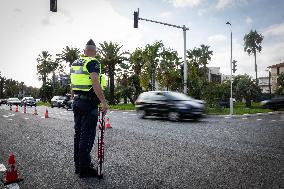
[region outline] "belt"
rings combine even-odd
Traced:
[[[83,95],[78,95],[77,98],[80,99],[85,100],[89,100],[91,101],[95,98],[89,96]]]

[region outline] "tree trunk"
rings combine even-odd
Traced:
[[[256,84],[258,84],[257,70],[256,56],[256,53],[254,53],[255,63],[255,68],[256,80]]]
[[[247,97],[245,98],[246,102],[246,107],[249,107],[247,108],[251,107],[251,98],[249,97]]]
[[[127,104],[127,96],[124,96],[124,104]]]

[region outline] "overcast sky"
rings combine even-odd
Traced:
[[[166,46],[177,50],[182,57],[183,46],[182,30],[139,20],[139,29],[133,29],[133,11],[140,7],[140,17],[157,20],[179,25],[185,25],[191,29],[187,33],[187,50],[202,44],[209,45],[214,52],[209,66],[221,67],[221,73],[230,74],[229,62],[230,58],[230,27],[224,23],[228,21],[232,22],[233,40],[233,59],[238,61],[236,74],[242,74],[246,73],[254,76],[254,58],[243,52],[243,36],[252,29],[262,33],[265,37],[263,43],[263,51],[257,55],[259,77],[268,75],[265,71],[267,66],[279,63],[284,61],[284,0],[142,0],[58,0],[58,13],[49,12],[49,0],[0,0],[0,22],[1,26],[0,45],[0,70],[6,77],[25,82],[25,84],[40,87],[42,83],[37,79],[36,70],[36,58],[41,51],[46,50],[54,55],[61,52],[62,48],[67,45],[82,49],[87,41],[91,38],[97,43],[110,40],[121,43],[125,50],[133,51],[136,47],[140,47],[158,40],[162,40]]]

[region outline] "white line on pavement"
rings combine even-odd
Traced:
[[[136,116],[138,114],[128,114],[131,115]]]
[[[232,118],[230,117],[223,117],[226,119]]]
[[[275,122],[277,120],[272,120],[270,121]]]
[[[257,119],[257,121],[261,121],[263,119]]]
[[[14,119],[7,119],[11,121]]]
[[[247,119],[249,119],[245,117],[241,119],[245,120]]]
[[[26,117],[25,119],[27,120],[30,119]]]

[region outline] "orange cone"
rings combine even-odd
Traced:
[[[10,154],[8,161],[8,168],[5,172],[3,176],[2,183],[3,181],[4,185],[7,185],[13,183],[19,182],[23,180],[24,179],[19,178],[19,176],[16,166],[15,156],[12,154]]]
[[[112,128],[110,124],[109,118],[107,117],[106,121],[105,128]]]
[[[19,112],[18,107],[18,105],[16,105],[16,109],[15,112]]]
[[[49,118],[48,113],[48,111],[46,107],[45,118]]]
[[[26,113],[26,105],[24,104],[23,114],[24,113]]]
[[[34,115],[38,115],[36,106],[35,105]]]

